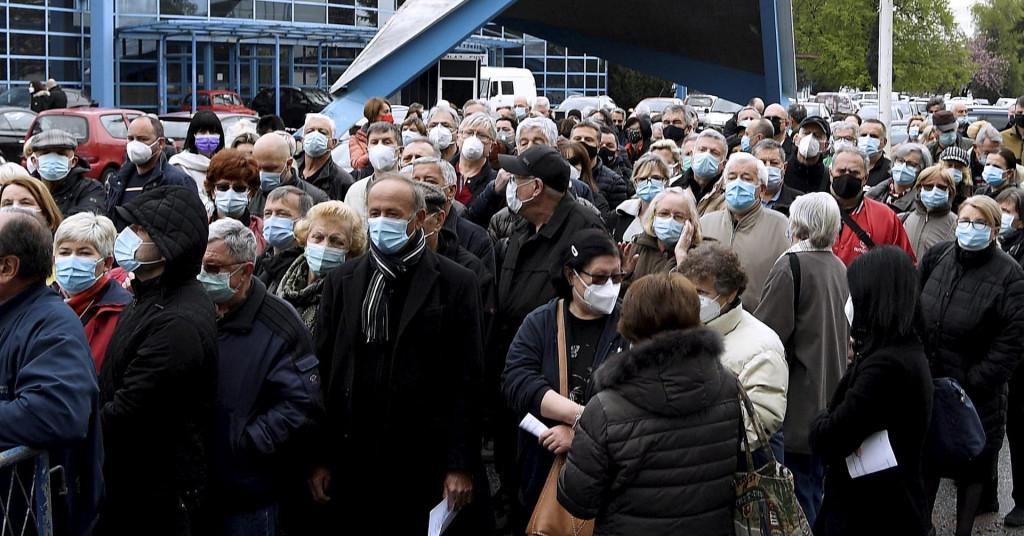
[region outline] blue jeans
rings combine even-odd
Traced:
[[[276,503],[255,511],[227,515],[223,518],[221,536],[276,536],[278,532],[278,508]]]
[[[797,498],[804,512],[809,524],[813,526],[822,503],[823,489],[824,467],[820,460],[813,455],[801,454],[790,452],[785,452],[786,466],[794,474],[795,490]]]

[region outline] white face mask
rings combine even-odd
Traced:
[[[394,166],[397,161],[397,157],[395,153],[395,148],[384,144],[371,145],[368,149],[368,158],[374,170],[379,172],[389,170]]]
[[[621,284],[614,284],[610,278],[604,285],[588,285],[583,281],[578,272],[574,272],[586,289],[582,297],[580,296],[586,305],[595,313],[603,315],[609,314],[613,311],[617,301]],[[574,293],[579,297],[579,293],[574,289]]]
[[[481,158],[484,154],[484,146],[481,140],[475,136],[471,136],[463,141],[462,150],[462,155],[469,161],[475,161]]]
[[[721,316],[721,306],[717,300],[720,295],[713,298],[701,295],[699,298],[701,304],[700,311],[700,321],[706,324]]]
[[[439,150],[443,151],[450,147],[452,140],[452,133],[448,128],[442,125],[438,125],[429,131],[428,136],[431,141],[436,144]]]
[[[820,153],[820,144],[816,138],[812,135],[805,135],[800,141],[798,149],[801,156],[808,159],[817,157]]]
[[[126,148],[129,159],[134,164],[139,165],[147,163],[153,157],[153,147],[137,140],[133,140],[127,144],[127,148]],[[157,140],[151,145],[156,145],[159,140]]]

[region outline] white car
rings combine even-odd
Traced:
[[[743,108],[744,106],[722,98],[717,98],[705,116],[704,127],[712,127],[718,130],[722,130],[727,122],[732,118],[734,114]]]

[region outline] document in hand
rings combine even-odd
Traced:
[[[436,507],[431,510],[429,518],[428,536],[440,536],[448,527],[459,510],[449,508],[447,499],[443,498],[441,502]]]
[[[548,427],[531,414],[529,412],[521,422],[519,426],[524,430],[529,432],[539,438],[544,432],[548,430]]]
[[[856,453],[850,455],[845,459],[851,478],[856,478],[891,468],[896,467],[897,462],[889,440],[888,431],[884,430],[866,437],[860,448],[860,456]]]

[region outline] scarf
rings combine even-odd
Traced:
[[[316,319],[322,295],[324,278],[318,278],[312,284],[308,284],[309,268],[304,256],[299,255],[292,263],[283,276],[275,294],[288,302],[295,308],[311,333],[315,330]]]
[[[90,288],[74,296],[68,297],[65,301],[83,321],[83,325],[87,320],[86,315],[94,304],[102,298],[106,290],[106,285],[110,280],[109,275],[103,273]]]
[[[411,267],[418,263],[426,248],[424,233],[421,228],[410,240],[415,246],[402,256],[385,254],[370,240],[370,263],[373,270],[370,283],[362,305],[362,328],[368,343],[388,341],[389,332],[389,318],[388,303],[391,292],[390,286]]]

